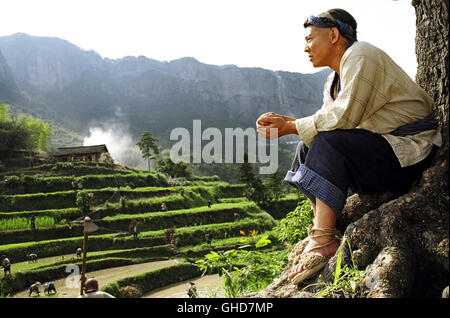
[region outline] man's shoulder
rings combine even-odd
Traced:
[[[384,51],[372,44],[368,42],[362,41],[357,41],[352,45],[348,48],[344,55],[347,55],[347,57],[352,57],[350,56],[357,57],[355,56],[370,57],[375,58],[386,57],[387,55]]]
[[[367,42],[362,41],[358,41],[346,50],[342,59],[341,63],[345,64],[350,63],[351,66],[357,61],[362,61],[371,62],[377,65],[387,65],[385,64],[393,65],[392,60],[387,53],[386,53],[381,49]]]

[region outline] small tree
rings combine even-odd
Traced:
[[[189,168],[186,163],[182,162],[182,161],[175,163],[169,158],[164,158],[166,159],[159,159],[156,164],[156,167],[158,171],[162,172],[167,174],[173,178],[183,178],[181,177],[188,178],[186,179],[192,178],[193,174],[191,170]]]
[[[244,154],[244,162],[240,166],[239,170],[239,174],[238,181],[245,183],[244,196],[249,200],[251,200],[259,204],[265,203],[268,198],[268,193],[267,189],[261,179],[257,176],[255,174],[252,167],[248,161],[248,157],[247,154]]]
[[[150,161],[156,158],[155,155],[159,154],[159,147],[156,143],[158,140],[158,138],[152,136],[151,132],[145,132],[141,134],[141,138],[139,142],[137,144],[142,154],[142,157],[148,161],[148,169],[151,170]]]
[[[244,162],[240,165],[239,170],[239,174],[238,181],[247,184],[252,184],[255,182],[256,176],[251,165],[248,161],[248,156],[246,152],[244,155]]]
[[[10,111],[10,106],[6,104],[0,104],[0,157],[9,157],[14,150],[22,150],[33,151],[37,150],[48,151],[48,144],[50,136],[53,132],[49,125],[38,118],[35,118],[31,116],[20,115],[16,117],[11,116]]]
[[[283,179],[280,175],[279,176],[278,171],[269,176],[265,183],[266,187],[267,187],[270,194],[270,200],[273,201],[277,201],[285,196],[284,189]]]
[[[82,214],[85,215],[89,214],[91,207],[93,203],[93,193],[88,192],[84,191],[78,191],[76,195],[76,205]]]

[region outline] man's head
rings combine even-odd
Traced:
[[[309,54],[309,58],[314,67],[318,67],[327,66],[332,67],[333,62],[335,64],[347,47],[349,43],[357,40],[356,30],[357,26],[356,20],[347,12],[342,9],[332,9],[315,16],[311,16],[306,19],[304,26],[306,29],[306,34],[305,38],[306,42],[305,51]]]
[[[94,278],[90,278],[85,281],[85,290],[86,292],[90,291],[94,291],[98,290],[98,283],[96,279]]]

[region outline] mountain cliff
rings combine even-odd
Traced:
[[[20,91],[15,81],[7,62],[6,61],[1,52],[0,53],[0,95],[4,101],[9,102],[16,100],[20,98]]]
[[[93,51],[85,51],[67,41],[56,38],[30,36],[22,33],[0,38],[0,48],[11,74],[10,79],[2,79],[2,83],[16,83],[22,92],[31,97],[35,103],[45,105],[60,119],[66,121],[69,128],[87,136],[89,127],[103,123],[120,121],[128,126],[133,136],[138,136],[143,131],[149,130],[157,136],[167,139],[171,130],[176,127],[192,127],[192,119],[202,119],[202,127],[254,127],[255,120],[263,112],[272,111],[296,117],[310,115],[321,105],[323,84],[330,71],[323,71],[313,74],[304,74],[266,70],[259,68],[242,68],[232,65],[219,66],[204,64],[191,57],[183,58],[168,62],[163,62],[144,57],[126,57],[114,60],[102,57]],[[9,74],[0,69],[0,73]]]

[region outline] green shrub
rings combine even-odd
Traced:
[[[216,185],[215,184],[214,188],[216,199],[225,198],[230,198],[243,197],[244,195],[245,188],[245,184],[234,184],[220,183]]]
[[[77,207],[83,215],[85,215],[89,214],[93,200],[94,197],[92,193],[85,191],[78,191],[76,195],[76,205]]]
[[[89,175],[78,177],[77,181],[82,183],[84,189],[90,189],[110,187],[124,186],[128,186],[132,188],[142,187],[157,186],[168,186],[167,178],[161,174],[152,172],[154,173],[131,173],[124,175]]]
[[[290,194],[276,201],[267,202],[264,206],[264,210],[276,219],[282,219],[286,217],[288,213],[296,209],[300,201],[305,200],[305,196],[299,199],[297,194]]]
[[[240,248],[217,252],[212,251],[196,262],[204,272],[219,270],[224,278],[224,290],[227,297],[234,298],[242,294],[258,291],[266,287],[273,282],[273,280],[279,276],[287,263],[286,250],[272,252],[262,251],[259,249],[268,247],[271,243],[267,235],[257,237],[254,230],[252,233],[252,241],[254,241],[254,250],[246,250],[243,245]]]
[[[279,236],[279,240],[283,242],[286,241],[292,244],[294,244],[303,239],[308,235],[307,230],[308,226],[312,223],[314,217],[313,213],[312,208],[308,200],[304,200],[298,203],[297,208],[293,211],[288,213],[286,217],[280,221],[278,226],[275,229]]]

